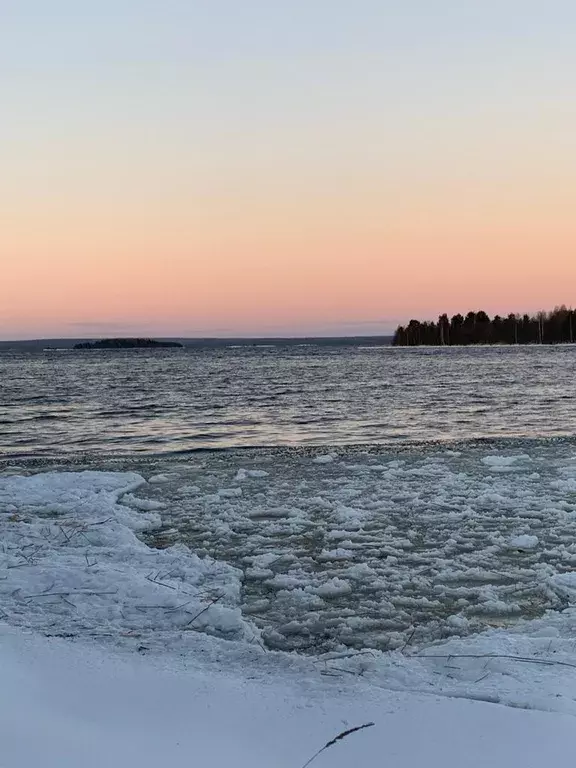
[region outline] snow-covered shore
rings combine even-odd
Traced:
[[[132,654],[122,655],[59,639],[47,639],[3,627],[0,631],[0,767],[5,768],[142,768],[203,766],[210,768],[300,768],[324,743],[347,728],[373,721],[374,727],[352,735],[320,755],[313,765],[340,768],[353,765],[398,768],[507,768],[570,764],[573,755],[574,723],[573,716],[515,709],[467,700],[442,699],[417,693],[385,691],[357,681],[353,689],[336,687],[320,681],[298,687],[280,674],[262,683],[224,672],[207,674],[188,669],[185,659],[168,656],[151,659]]]
[[[314,765],[345,766],[354,760],[370,766],[541,766],[545,761],[570,759],[576,704],[576,611],[572,606],[575,582],[572,573],[554,575],[556,590],[564,590],[567,608],[507,629],[498,629],[402,652],[327,653],[312,657],[264,650],[257,627],[241,611],[241,572],[227,564],[199,557],[181,544],[161,549],[150,549],[137,535],[160,524],[162,505],[138,494],[146,481],[135,473],[90,472],[76,473],[55,472],[26,476],[0,476],[0,768],[88,766],[300,766],[329,739],[350,727],[373,721],[375,726],[353,735],[319,756]]]

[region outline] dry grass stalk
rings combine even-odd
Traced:
[[[374,726],[373,722],[365,724],[348,729],[342,732],[328,742],[309,759],[301,768],[306,768],[321,754],[326,750],[333,746],[340,741],[354,733]]]
[[[215,604],[221,600],[225,595],[221,593],[221,595],[215,598],[205,607],[195,615],[193,617],[184,627],[190,627],[191,624],[202,615],[207,611]]]
[[[523,663],[530,663],[539,665],[556,666],[554,665],[576,668],[576,664],[559,660],[543,659],[502,654],[416,654],[414,658],[427,659],[445,659],[449,661],[453,659],[506,659]]]

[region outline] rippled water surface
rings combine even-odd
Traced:
[[[89,352],[0,353],[0,452],[5,455],[32,456],[82,452],[108,454],[185,452],[196,449],[257,446],[340,445],[498,437],[537,437],[567,435],[576,433],[575,382],[576,346],[534,347],[407,349],[346,347],[326,348],[312,346],[190,350]]]

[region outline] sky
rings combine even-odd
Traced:
[[[488,312],[533,311],[576,302],[576,4],[571,0],[354,0],[102,0],[92,3],[62,0],[0,0],[0,338],[83,337],[124,335],[195,336],[387,334],[399,322],[480,308]]]

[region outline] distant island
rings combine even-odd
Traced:
[[[384,336],[373,336],[284,337],[170,337],[169,341],[176,342],[185,348],[200,349],[251,348],[274,346],[280,348],[315,346],[328,348],[351,347],[374,347],[384,345],[388,346],[392,340],[392,335]],[[43,338],[24,340],[0,340],[0,353],[4,351],[41,351],[48,348],[62,350],[73,349],[76,345],[86,344],[85,338]]]
[[[122,349],[177,348],[183,348],[182,344],[178,342],[164,341],[159,341],[151,339],[136,338],[134,339],[126,339],[114,338],[112,339],[104,339],[93,342],[86,342],[75,344],[73,349],[80,350],[99,350]]]
[[[487,344],[551,344],[574,343],[576,331],[576,310],[563,306],[555,308],[552,312],[541,312],[533,316],[526,314],[510,314],[505,317],[497,315],[491,319],[485,311],[470,311],[466,315],[458,314],[449,318],[447,314],[440,315],[438,322],[413,320],[406,325],[397,328],[392,341],[392,346],[449,346]]]

